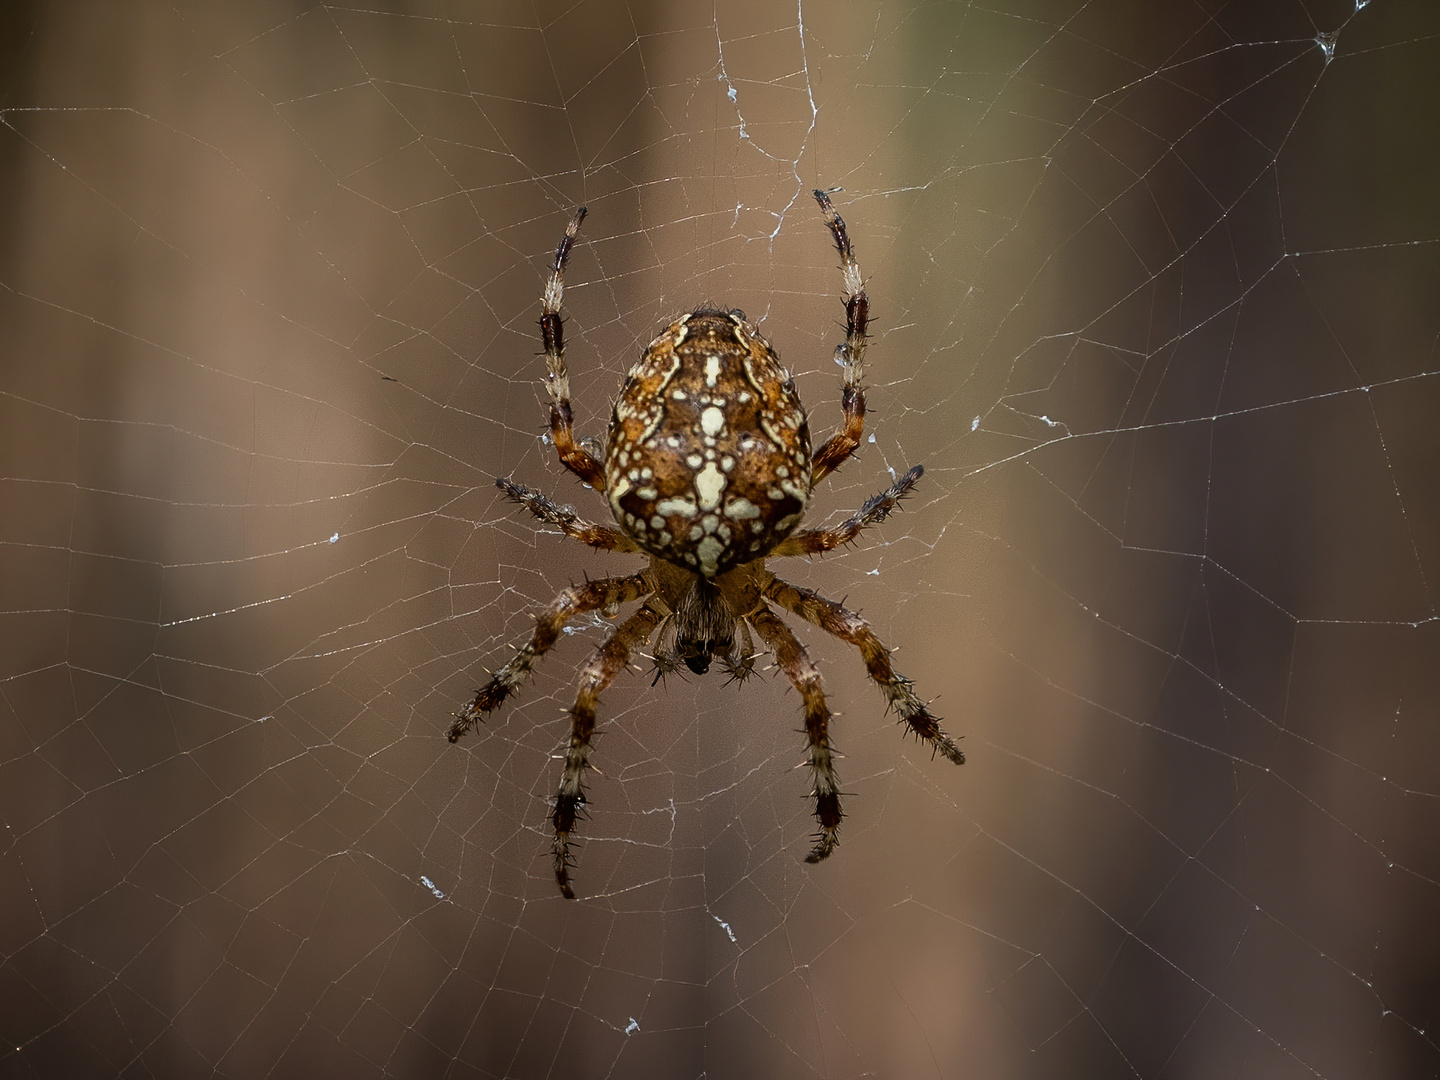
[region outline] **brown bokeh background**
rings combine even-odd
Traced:
[[[342,8],[289,3],[32,3],[4,15],[0,329],[0,1076],[57,1076],[1409,1078],[1440,1072],[1440,673],[1435,589],[1440,577],[1440,199],[1440,13],[1421,0],[1147,5],[1120,0],[971,3],[421,3]],[[574,204],[591,208],[568,282],[569,354],[582,433],[597,435],[628,361],[666,319],[703,301],[743,307],[779,347],[822,431],[837,419],[838,271],[809,189],[834,186],[869,283],[875,317],[869,443],[817,499],[815,518],[836,520],[912,462],[928,467],[920,494],[854,548],[783,572],[863,610],[970,754],[961,771],[901,739],[847,647],[802,629],[836,708],[850,815],[837,857],[811,869],[797,701],[774,672],[743,687],[625,675],[606,696],[576,902],[561,901],[548,874],[546,810],[575,671],[606,627],[580,621],[518,702],[456,748],[442,738],[449,713],[528,630],[533,610],[569,581],[633,563],[561,541],[496,498],[492,477],[509,474],[601,515],[546,447],[535,319],[544,264]]]

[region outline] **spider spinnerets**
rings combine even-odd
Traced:
[[[809,589],[785,582],[766,569],[766,558],[819,554],[852,541],[865,527],[883,521],[914,486],[924,470],[917,464],[836,528],[797,530],[815,485],[853,455],[862,435],[865,404],[862,376],[869,315],[868,298],[844,223],[825,191],[816,190],[816,199],[842,260],[846,337],[835,351],[843,370],[841,427],[813,453],[805,413],[793,383],[774,350],[740,311],[701,307],[675,321],[643,351],[614,406],[603,465],[575,440],[560,314],[565,266],[586,211],[579,207],[559,245],[542,296],[541,333],[546,357],[552,439],[562,464],[589,487],[605,494],[618,529],[584,520],[539,492],[501,477],[497,487],[541,520],[598,549],[650,555],[648,566],[633,575],[598,579],[567,588],[539,615],[532,638],[481,687],[452,723],[447,737],[453,744],[519,687],[571,618],[594,610],[615,614],[623,603],[642,601],[638,609],[614,628],[582,671],[552,817],[554,872],[562,895],[573,899],[571,847],[577,818],[586,805],[584,784],[599,695],[625,667],[633,650],[652,640],[657,678],[681,665],[700,675],[717,659],[735,681],[750,675],[757,657],[752,634],[759,637],[802,698],[818,833],[807,862],[819,862],[834,851],[843,814],[819,671],[772,604],[858,647],[869,674],[907,729],[957,765],[966,759],[906,679],[892,668],[889,651],[859,615]]]

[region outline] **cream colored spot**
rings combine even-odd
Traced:
[[[725,549],[724,544],[714,536],[706,536],[697,546],[696,553],[699,559],[702,572],[708,575],[713,575],[718,568],[718,562]]]
[[[728,502],[724,512],[727,517],[739,520],[759,517],[760,509],[747,499],[737,497]]]
[[[700,420],[702,429],[705,435],[715,437],[725,428],[725,419],[723,411],[719,407],[711,406],[702,411]]]
[[[653,487],[643,487],[636,490],[637,497],[647,500],[653,500],[657,498],[659,492]]]
[[[706,464],[705,468],[696,476],[695,485],[700,508],[708,510],[715,509],[719,504],[720,495],[726,484],[726,479],[713,461]]]
[[[692,519],[696,514],[697,508],[695,502],[689,499],[671,498],[659,502],[655,508],[656,512],[663,515],[678,514]]]
[[[706,384],[709,387],[714,387],[717,382],[720,370],[720,366],[721,362],[718,354],[712,354],[706,358],[705,366]]]
[[[616,503],[632,486],[630,477],[623,475],[615,482],[610,494],[612,503]]]

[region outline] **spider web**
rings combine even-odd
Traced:
[[[1440,1074],[1440,669],[1434,587],[1439,578],[1440,8],[1406,0],[1135,3],[1073,0],[488,4],[129,3],[7,6],[0,455],[0,1076],[1416,1077]],[[604,518],[547,447],[536,319],[544,265],[574,204],[590,208],[567,282],[569,356],[580,432],[597,436],[628,362],[665,321],[703,301],[745,308],[793,368],[818,434],[838,421],[839,270],[809,189],[837,186],[875,313],[866,444],[819,493],[810,521],[836,521],[914,462],[928,470],[915,498],[849,550],[775,569],[863,611],[970,756],[961,770],[902,740],[849,647],[800,627],[833,704],[849,813],[835,857],[811,868],[798,701],[775,671],[744,685],[623,675],[605,695],[574,904],[559,899],[549,872],[547,811],[576,670],[610,624],[579,619],[517,701],[456,747],[443,740],[450,713],[529,631],[535,611],[568,582],[636,565],[555,537],[496,496],[492,477],[508,475]]]

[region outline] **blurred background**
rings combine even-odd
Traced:
[[[1440,476],[1440,9],[1419,0],[1138,3],[1133,0],[470,3],[18,2],[4,9],[0,130],[0,1075],[4,1076],[1409,1078],[1440,1075]],[[812,868],[798,699],[774,670],[748,684],[623,674],[604,698],[574,903],[559,898],[549,869],[547,808],[577,671],[609,623],[578,619],[520,698],[455,747],[444,741],[450,714],[529,632],[536,609],[572,580],[631,571],[637,561],[565,541],[497,497],[492,478],[510,475],[600,519],[605,506],[559,467],[546,440],[537,301],[547,262],[575,204],[591,210],[567,277],[568,354],[580,433],[600,437],[625,368],[665,322],[702,302],[742,307],[778,347],[823,435],[838,419],[839,270],[809,190],[834,187],[872,295],[871,408],[863,451],[818,493],[810,521],[835,523],[914,462],[927,473],[906,509],[844,551],[774,569],[863,611],[969,754],[960,770],[902,738],[850,647],[800,627],[834,705],[849,815],[836,856]]]

